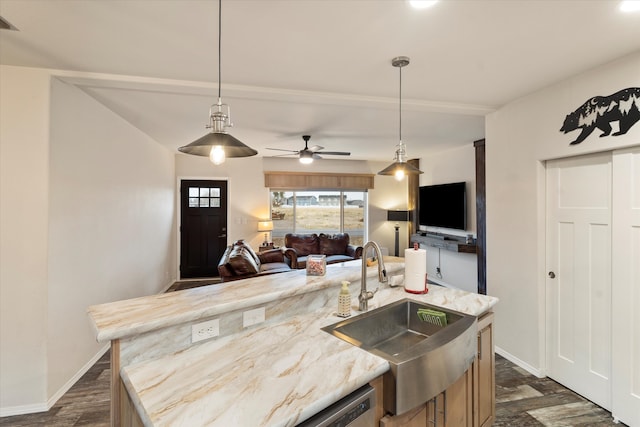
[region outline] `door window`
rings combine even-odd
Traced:
[[[189,208],[219,208],[221,205],[221,192],[219,187],[189,187],[188,191],[189,197]]]

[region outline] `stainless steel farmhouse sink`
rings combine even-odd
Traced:
[[[431,399],[447,388],[461,376],[470,366],[474,359],[477,350],[477,317],[408,299],[404,299],[323,328],[323,330],[349,343],[387,360],[391,366],[384,378],[384,408],[394,414],[401,414]]]

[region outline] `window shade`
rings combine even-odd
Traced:
[[[274,171],[264,172],[265,180],[265,187],[273,189],[313,189],[320,190],[324,189],[331,190],[335,189],[350,190],[366,190],[374,188],[374,174],[351,174],[329,173],[278,172]]]

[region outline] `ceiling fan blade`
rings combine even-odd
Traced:
[[[327,155],[343,155],[347,156],[351,154],[350,152],[340,152],[334,151],[336,152],[328,151],[322,151],[318,153],[320,154]]]
[[[309,147],[308,150],[314,152],[319,151],[323,149],[324,149],[324,147],[316,145]]]
[[[316,153],[313,153],[312,158],[315,159],[322,159],[322,157]]]
[[[284,157],[297,155],[297,153],[289,153],[287,154],[283,154],[268,156],[271,157]]]
[[[293,150],[284,149],[274,148],[267,148],[265,149],[279,151],[284,151],[295,154],[299,153],[299,151]]]

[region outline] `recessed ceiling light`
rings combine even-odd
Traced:
[[[636,0],[625,0],[621,2],[619,7],[620,11],[625,12],[636,12],[640,11],[640,1]]]
[[[417,9],[424,9],[433,6],[439,0],[409,0],[410,5],[414,8]]]

